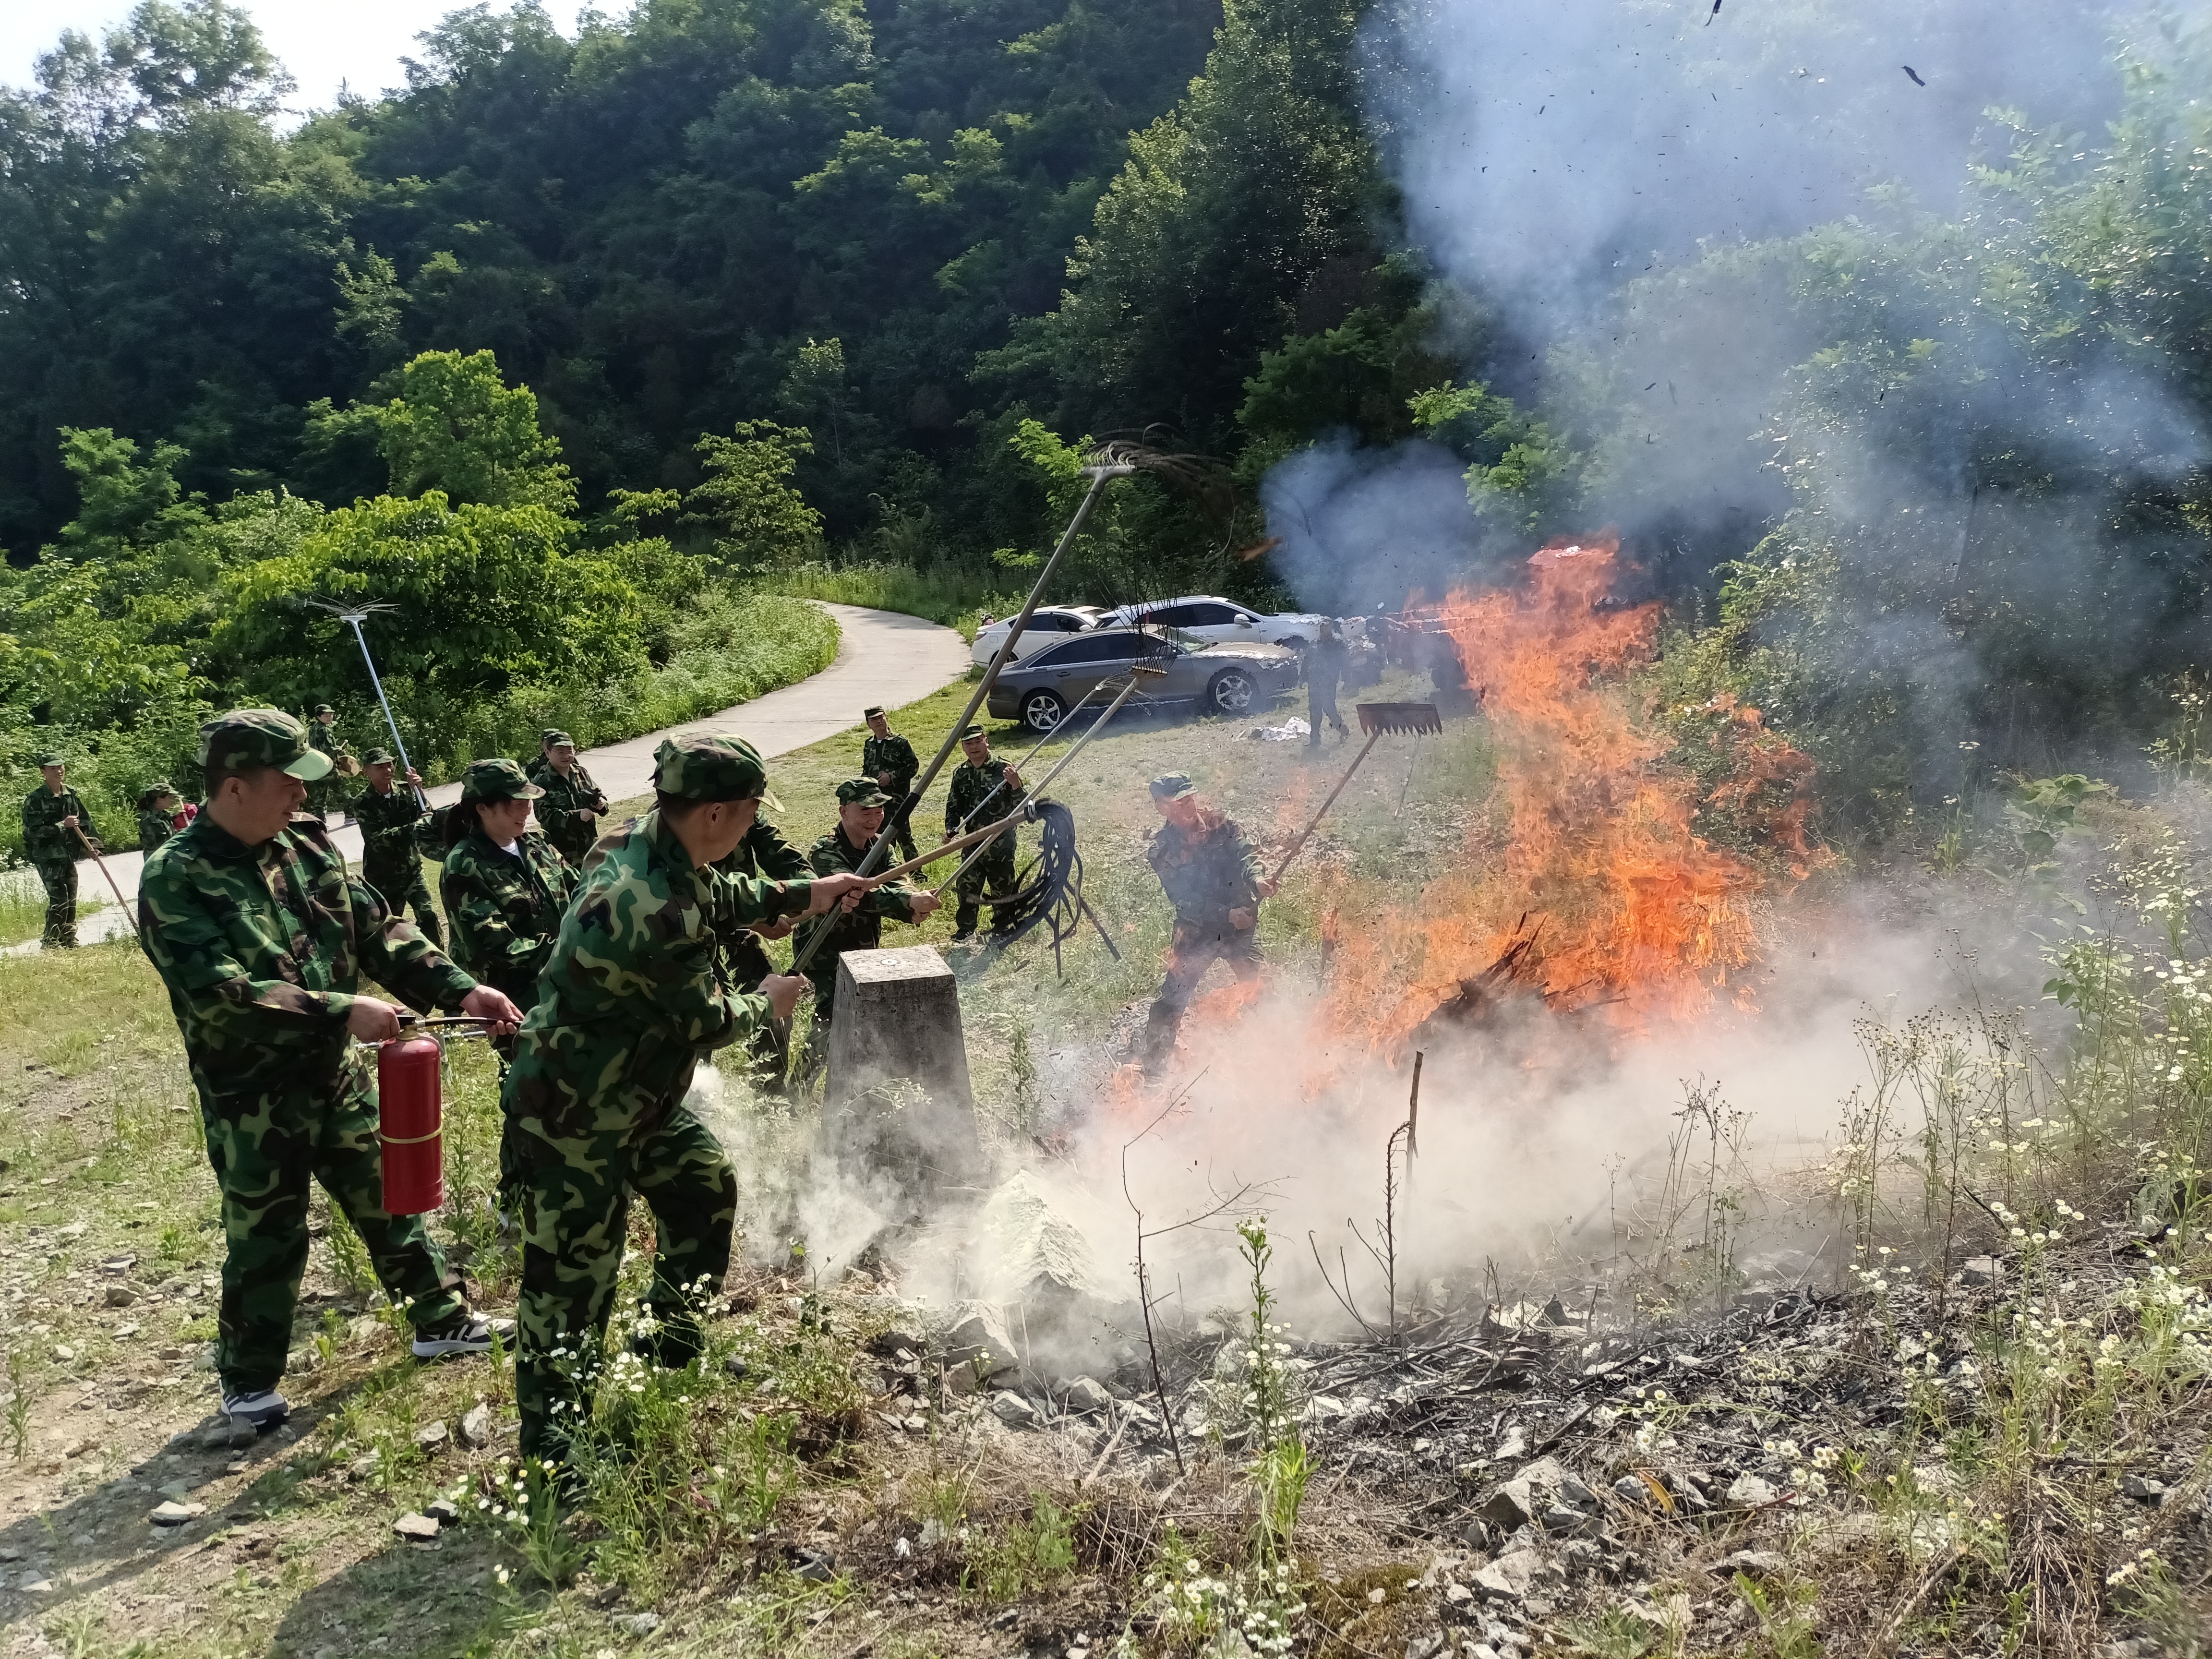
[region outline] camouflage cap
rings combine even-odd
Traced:
[[[982,726],[979,724],[970,724],[964,728],[960,734],[960,741],[963,743],[974,740],[986,738],[986,734]]]
[[[567,732],[558,728],[544,728],[541,733],[541,744],[543,747],[549,747],[563,745],[574,746],[572,736]]]
[[[489,758],[471,762],[464,775],[461,799],[465,803],[487,803],[539,798],[545,791],[529,781],[520,763],[508,758]]]
[[[1155,799],[1164,800],[1179,799],[1195,794],[1196,789],[1186,774],[1171,773],[1155,777],[1150,784],[1151,793]]]
[[[733,734],[696,732],[662,741],[656,750],[653,784],[658,792],[686,799],[713,802],[758,799],[779,811],[782,804],[767,790],[764,762],[752,744]]]
[[[311,747],[305,725],[287,712],[271,708],[232,709],[200,726],[198,759],[204,768],[233,772],[273,767],[301,781],[316,782],[329,775],[334,764],[333,757]]]
[[[325,714],[335,714],[334,708],[326,702],[317,704],[312,712],[313,715],[319,717]]]
[[[381,746],[373,746],[366,750],[362,758],[362,763],[365,766],[393,763],[394,757]]]
[[[863,711],[864,720],[871,720],[882,716],[884,711],[881,705],[866,707]]]
[[[836,787],[836,797],[841,805],[848,805],[866,808],[888,806],[892,804],[890,797],[884,792],[873,778],[862,777],[846,781]]]
[[[65,766],[67,763],[65,757],[58,751],[49,750],[41,753],[37,759],[37,765],[42,769]]]

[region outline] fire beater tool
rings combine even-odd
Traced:
[[[100,869],[135,934],[138,932],[138,926],[130,906],[124,897],[118,884],[98,850],[94,848],[81,825],[72,825],[74,832]]]
[[[1302,851],[1324,817],[1381,737],[1387,734],[1442,733],[1443,726],[1440,713],[1433,704],[1407,702],[1376,702],[1355,705],[1367,741],[1315,816],[1280,860],[1270,877],[1271,883],[1279,881],[1291,861]]]
[[[369,616],[394,611],[398,607],[385,602],[368,603],[349,609],[331,602],[312,599],[306,603],[331,613],[351,628],[385,714],[398,759],[402,777],[413,769],[373,659],[364,638],[362,624]],[[427,807],[427,802],[420,788],[411,786],[419,806]]]

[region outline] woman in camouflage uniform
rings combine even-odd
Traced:
[[[447,854],[440,879],[441,896],[453,931],[454,958],[481,981],[495,986],[526,1011],[536,1003],[538,976],[550,956],[576,874],[539,830],[527,827],[532,801],[544,793],[512,759],[489,759],[473,762],[465,773],[462,797],[446,821]]]
[[[151,854],[177,832],[173,821],[177,801],[173,790],[164,782],[143,792],[137,803],[138,843],[143,854]]]

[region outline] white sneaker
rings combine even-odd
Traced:
[[[424,1359],[487,1352],[491,1349],[494,1323],[466,1310],[440,1328],[417,1330],[410,1346],[415,1358]],[[500,1321],[501,1340],[512,1348],[512,1322]]]
[[[222,1399],[224,1413],[234,1421],[242,1419],[251,1424],[258,1431],[264,1432],[281,1423],[289,1416],[289,1404],[279,1392],[270,1389],[240,1395],[225,1394]]]

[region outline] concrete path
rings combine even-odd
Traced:
[[[597,784],[615,801],[644,793],[650,787],[653,751],[664,737],[702,730],[733,730],[752,741],[767,759],[791,752],[861,724],[860,709],[877,703],[892,708],[919,700],[965,675],[971,665],[969,646],[957,631],[915,617],[824,602],[841,629],[840,649],[831,665],[805,680],[688,724],[585,752],[584,758]],[[80,917],[79,940],[93,943],[129,931],[125,918],[97,866],[88,859],[79,863],[80,900],[106,899],[106,908]],[[108,856],[105,862],[128,903],[135,904],[142,855],[133,850]],[[351,823],[335,831],[333,839],[350,860],[359,860],[362,838]],[[434,806],[457,801],[461,788],[456,781],[427,791]],[[5,947],[8,955],[38,951],[36,939]],[[357,750],[377,742],[376,736],[356,736]]]

